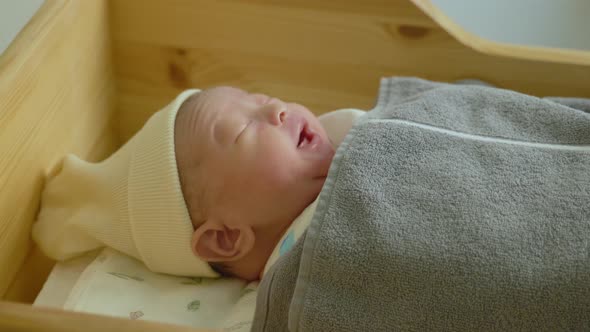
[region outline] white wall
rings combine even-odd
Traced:
[[[2,54],[18,33],[27,23],[44,2],[44,0],[0,0],[0,54]]]
[[[500,42],[529,45],[590,50],[590,0],[432,0],[433,4],[440,8],[443,12],[466,30],[484,38]]]

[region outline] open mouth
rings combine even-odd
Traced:
[[[303,148],[307,146],[312,142],[315,135],[309,128],[307,123],[302,126],[300,132],[297,147],[299,148]]]

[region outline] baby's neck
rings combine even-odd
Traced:
[[[281,229],[259,229],[255,230],[255,244],[251,251],[244,257],[238,261],[230,262],[226,264],[234,276],[251,281],[254,280],[261,279],[266,266],[277,245],[283,236],[289,229],[293,222],[302,216],[302,214],[312,206],[317,198],[317,197],[301,211],[298,214],[294,219]],[[280,225],[285,223],[277,223],[274,225]],[[313,207],[311,214],[315,209]]]
[[[256,230],[256,243],[250,252],[240,260],[227,263],[232,274],[237,277],[250,281],[252,281],[260,279],[261,275],[270,256],[281,237],[288,227],[286,229],[279,231],[281,232],[266,230]]]

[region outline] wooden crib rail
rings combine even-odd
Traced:
[[[212,332],[217,330],[203,329],[199,329],[174,325],[143,321],[125,319],[80,313],[70,312],[59,310],[46,308],[32,307],[28,305],[4,302],[0,302],[0,326],[2,331],[19,332],[72,332],[76,331],[93,332],[115,331],[122,332]]]

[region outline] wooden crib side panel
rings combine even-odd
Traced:
[[[449,81],[465,78],[480,78],[502,87],[536,95],[590,96],[590,66],[544,62],[487,55],[474,50],[459,42],[408,0],[343,0],[337,1],[293,0],[275,1],[269,0],[111,0],[113,49],[118,90],[117,101],[117,114],[121,139],[126,140],[141,127],[149,115],[165,104],[179,91],[188,87],[204,88],[221,84],[238,86],[250,90],[263,92],[302,103],[318,114],[342,107],[371,108],[374,104],[380,77],[393,75],[418,76],[434,80]]]
[[[117,143],[111,124],[114,91],[106,1],[46,0],[43,6],[0,57],[0,299],[12,283],[9,299],[16,301],[32,301],[46,277],[51,264],[45,263],[41,270],[29,267],[21,269],[32,246],[30,235],[31,226],[39,207],[40,195],[46,175],[54,169],[65,154],[71,152],[90,159],[98,159],[113,151]],[[15,278],[20,268],[23,273]],[[29,275],[32,270],[37,275]]]

